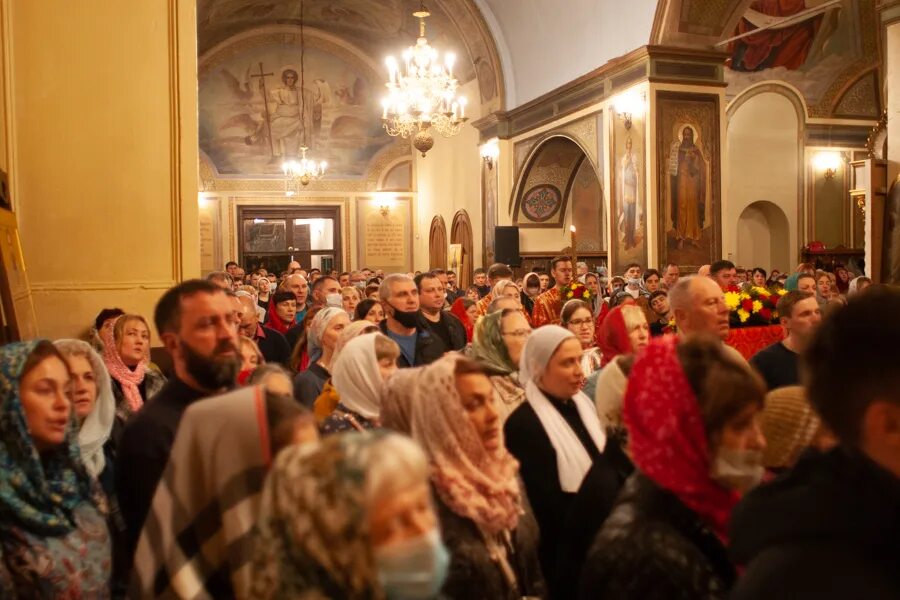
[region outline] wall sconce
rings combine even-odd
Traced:
[[[500,152],[497,138],[492,138],[480,147],[480,155],[490,171],[493,167],[495,162],[499,156]]]
[[[383,217],[387,217],[390,213],[395,204],[394,198],[390,196],[384,196],[378,199],[377,204],[379,212]]]
[[[842,162],[842,158],[840,153],[832,151],[818,152],[814,159],[814,164],[817,169],[823,171],[824,177],[828,180],[833,179]]]
[[[613,103],[615,113],[624,120],[624,126],[626,130],[630,130],[632,125],[632,119],[635,114],[643,114],[645,103],[645,96],[643,92],[638,92],[633,89],[617,96]]]

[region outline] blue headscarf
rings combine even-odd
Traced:
[[[81,461],[73,410],[63,444],[40,457],[29,431],[20,396],[20,382],[26,362],[41,340],[11,343],[0,348],[0,521],[5,526],[19,527],[32,534],[43,536],[62,536],[76,528],[73,518],[74,509],[85,502],[100,503],[93,495],[94,487]]]

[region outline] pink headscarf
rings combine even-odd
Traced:
[[[498,450],[489,455],[465,412],[456,387],[455,370],[461,355],[449,354],[428,366],[424,367],[416,382],[416,396],[411,408],[412,437],[421,445],[429,459],[432,473],[431,478],[442,501],[456,513],[473,521],[485,532],[492,535],[515,528],[523,511],[518,476],[519,464],[506,449],[501,437]]]
[[[671,492],[708,524],[723,541],[727,543],[727,528],[732,510],[740,498],[737,492],[727,489],[710,477],[711,459],[706,437],[705,427],[697,399],[688,381],[677,355],[677,336],[663,336],[653,340],[635,362],[630,375],[623,406],[623,419],[629,434],[630,447],[634,464],[648,477],[663,488]]]
[[[100,333],[101,339],[104,345],[102,357],[110,375],[120,384],[129,407],[132,412],[137,412],[142,406],[144,402],[138,386],[143,382],[145,371],[145,361],[140,361],[134,370],[125,365],[118,351],[114,337],[115,324],[125,317],[132,318],[128,315],[124,315],[117,318],[112,328]]]

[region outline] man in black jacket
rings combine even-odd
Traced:
[[[283,335],[277,331],[261,325],[258,321],[255,308],[256,304],[251,297],[239,297],[241,308],[241,317],[240,330],[241,334],[255,342],[267,363],[277,363],[288,366],[291,354],[291,349]]]
[[[434,272],[426,272],[416,277],[415,281],[419,295],[420,309],[425,322],[435,337],[442,342],[445,348],[444,352],[462,350],[467,342],[465,328],[458,318],[443,310],[446,302],[446,290],[439,277]]]
[[[431,331],[420,313],[420,309],[418,290],[413,279],[405,274],[391,274],[386,277],[380,287],[379,294],[386,318],[380,325],[381,331],[396,342],[402,350],[397,362],[399,367],[421,366],[428,364],[441,357],[445,351],[445,346]]]
[[[789,473],[749,494],[732,515],[732,554],[737,563],[748,566],[732,595],[733,599],[782,598],[801,599],[810,598],[900,598],[900,392],[900,318],[900,291],[883,288],[852,298],[847,305],[825,319],[800,360],[811,402],[840,443],[825,453],[809,452]]]

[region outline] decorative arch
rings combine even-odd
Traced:
[[[790,226],[785,212],[775,203],[763,199],[751,203],[742,212],[737,223],[737,251],[736,258],[738,263],[750,268],[760,266],[768,270],[774,267],[785,269],[791,264],[790,235]]]
[[[448,253],[447,232],[446,226],[442,216],[438,215],[433,218],[431,223],[429,235],[429,268],[447,269],[447,257]]]
[[[462,248],[462,259],[460,271],[458,275],[459,287],[464,289],[471,285],[473,276],[474,245],[474,241],[470,217],[465,210],[459,210],[454,216],[451,227],[451,235],[450,239],[452,244],[460,244]]]

